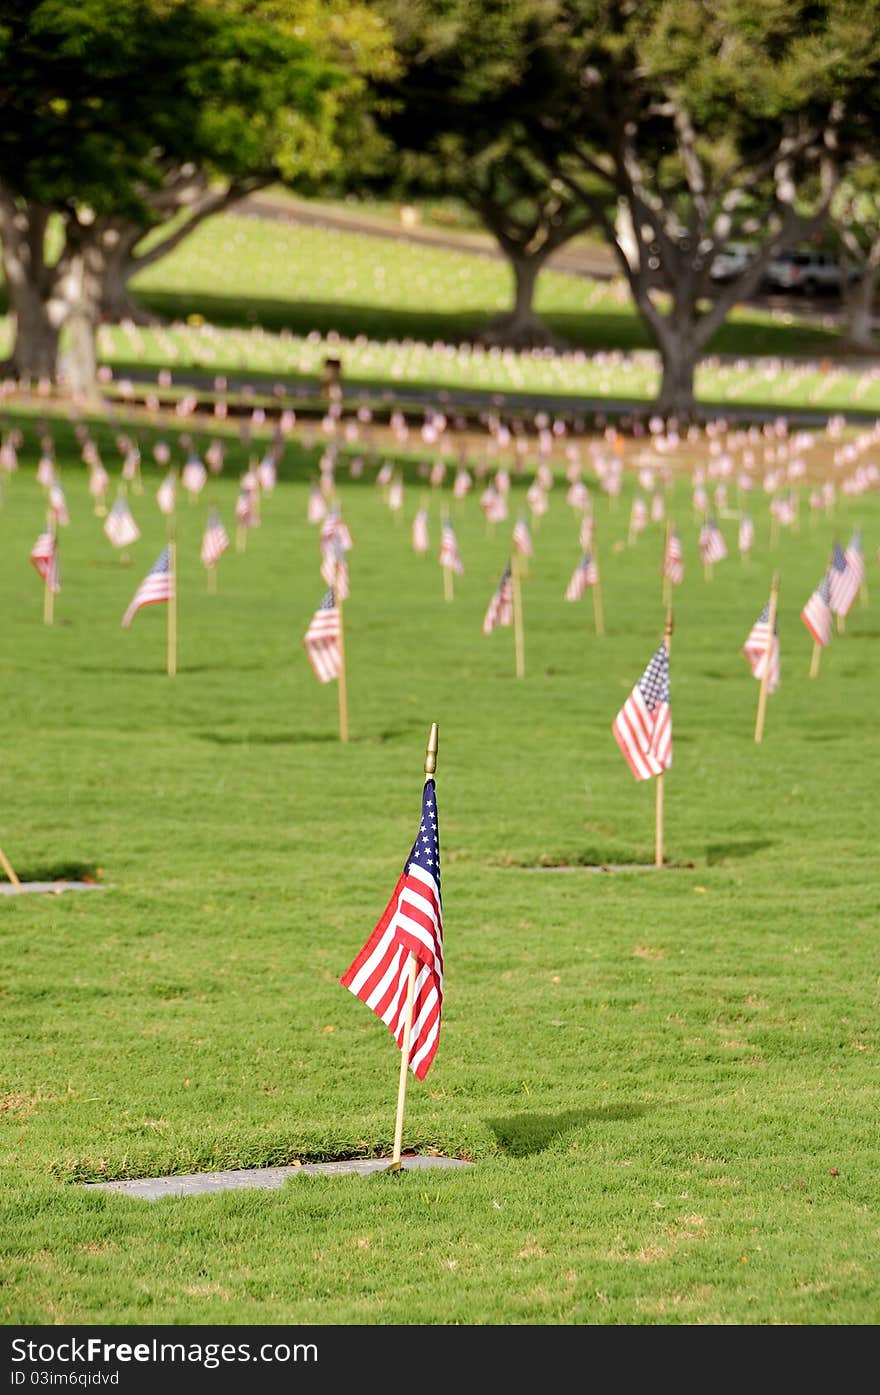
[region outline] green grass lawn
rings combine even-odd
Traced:
[[[66,427],[55,429],[71,518],[61,537],[64,588],[50,629],[28,552],[45,518],[30,424],[19,470],[4,489],[0,558],[7,619],[0,844],[23,879],[81,872],[100,878],[103,890],[0,899],[3,945],[1,1320],[8,1324],[873,1324],[878,1309],[876,772],[869,756],[876,726],[879,501],[841,498],[836,514],[770,545],[762,508],[753,564],[725,561],[704,581],[686,480],[671,493],[687,557],[672,649],[673,766],[666,783],[667,870],[599,873],[589,863],[651,861],[654,788],[634,782],[610,734],[611,722],[660,640],[659,525],[623,549],[629,502],[595,498],[607,638],[593,637],[589,598],[569,606],[561,598],[578,555],[577,521],[556,484],[524,588],[526,677],[515,679],[511,631],[481,635],[482,616],[508,553],[509,526],[487,533],[475,496],[452,506],[466,570],[447,605],[436,560],[441,498],[430,497],[432,553],[412,553],[408,526],[424,491],[409,466],[403,519],[396,524],[372,480],[339,473],[340,497],[354,540],[345,627],[352,741],[338,743],[336,686],[316,683],[300,641],[324,588],[305,504],[319,454],[291,443],[259,528],[220,561],[218,595],[209,595],[197,553],[208,497],[179,507],[179,676],[165,676],[165,608],[142,610],[126,633],[120,616],[165,541],[146,436],[143,495],[130,498],[143,535],[124,566],[103,535]],[[83,1189],[87,1180],[389,1152],[400,1060],[386,1028],[337,982],[383,910],[417,828],[425,737],[432,719],[440,723],[438,794],[444,894],[446,992],[439,1052],[426,1080],[409,1086],[404,1145],[472,1158],[474,1169],[417,1175],[296,1179],[281,1190],[148,1203]],[[809,681],[810,641],[798,614],[823,570],[830,541],[863,524],[872,604],[856,606]],[[752,741],[758,687],[739,651],[779,567],[783,687],[770,699],[764,744]],[[242,456],[231,446],[225,475],[209,488],[230,528]],[[119,463],[106,430],[98,439],[114,477]]]

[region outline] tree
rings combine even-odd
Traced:
[[[587,193],[663,362],[659,412],[687,419],[694,414],[694,366],[734,304],[754,291],[770,258],[783,248],[813,236],[823,225],[844,164],[843,136],[851,93],[876,61],[876,31],[846,0],[722,0],[710,6],[697,0],[561,0],[543,41],[535,50],[528,77],[530,130],[549,167],[576,192],[585,172],[604,181],[617,198],[633,237],[633,251],[627,256],[619,219],[613,222]],[[745,270],[721,289],[713,287],[709,273],[716,252],[731,239],[751,241],[755,254]]]
[[[854,161],[836,193],[831,206],[831,219],[842,249],[842,295],[845,313],[847,342],[856,350],[875,351],[874,323],[878,275],[880,271],[880,167],[865,153]]]
[[[335,78],[321,90],[319,119],[312,113],[287,111],[282,117],[288,129],[273,173],[257,168],[248,176],[231,174],[209,155],[166,161],[159,187],[144,192],[144,202],[151,216],[149,227],[130,221],[116,227],[103,282],[102,311],[107,319],[147,322],[153,319],[132,296],[129,287],[131,278],[167,255],[194,232],[202,222],[277,178],[292,187],[311,192],[328,179],[341,178],[346,160],[363,172],[385,155],[385,144],[373,125],[370,83],[390,80],[396,73],[396,56],[383,18],[360,0],[335,0],[330,11],[324,0],[214,0],[229,15],[243,14],[271,25],[290,38],[308,45],[316,59],[330,65]]]
[[[518,117],[518,83],[527,49],[532,0],[488,0],[478,6],[453,0],[385,0],[384,7],[399,56],[399,71],[393,82],[379,85],[379,127],[390,143],[389,157],[370,182],[356,174],[357,181],[375,191],[379,186],[396,198],[441,193],[455,195],[472,210],[495,239],[511,268],[514,290],[513,308],[490,323],[484,339],[522,348],[560,343],[534,311],[535,286],[541,269],[554,252],[594,223],[594,214],[575,201],[563,183],[549,176],[533,151]]]
[[[55,377],[60,330],[66,326],[70,349],[69,380],[73,390],[88,391],[95,377],[95,332],[110,271],[130,254],[133,228],[144,229],[186,207],[192,220],[291,168],[334,117],[327,98],[340,78],[304,41],[258,17],[206,0],[129,0],[115,7],[100,0],[8,0],[0,29],[0,231],[8,292],[17,327],[11,367],[20,377]],[[53,255],[48,236],[53,213],[61,250]],[[211,184],[216,173],[224,178],[219,190]]]

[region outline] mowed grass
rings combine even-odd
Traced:
[[[165,676],[165,608],[143,610],[125,633],[120,616],[165,542],[146,436],[143,496],[129,496],[143,534],[125,567],[102,534],[67,427],[55,428],[71,522],[61,535],[64,581],[53,628],[43,626],[41,588],[27,555],[45,517],[32,424],[0,513],[6,628],[0,844],[23,879],[82,871],[104,883],[90,892],[2,898],[2,1321],[11,1323],[870,1324],[877,1315],[877,1101],[876,694],[878,690],[878,499],[841,499],[836,516],[784,534],[773,553],[762,509],[753,564],[725,561],[704,581],[686,479],[671,490],[688,566],[676,599],[671,671],[675,761],[666,781],[667,869],[596,873],[587,864],[652,861],[654,787],[633,781],[609,729],[662,635],[659,525],[623,548],[629,509],[595,492],[607,638],[593,636],[589,601],[561,600],[578,552],[576,519],[556,484],[524,586],[526,677],[515,679],[511,631],[481,635],[482,616],[508,554],[509,524],[487,532],[475,495],[452,507],[467,572],[447,605],[436,560],[441,498],[431,495],[432,553],[412,553],[408,526],[424,491],[409,469],[403,519],[395,523],[371,477],[354,483],[340,463],[339,496],[354,539],[346,630],[352,741],[337,741],[337,686],[316,683],[301,638],[322,595],[317,532],[305,515],[318,454],[291,443],[259,528],[220,561],[218,595],[208,595],[197,552],[208,501],[216,498],[229,531],[243,457],[232,446],[222,479],[179,510],[179,675]],[[85,1180],[390,1153],[399,1059],[387,1029],[337,981],[382,912],[417,828],[425,739],[432,719],[440,723],[438,791],[445,920],[446,994],[439,1051],[425,1082],[409,1085],[404,1146],[471,1158],[473,1169],[372,1177],[296,1178],[283,1189],[149,1203],[84,1189]],[[798,612],[822,574],[831,538],[863,525],[871,605],[856,606],[809,681],[810,641]],[[758,689],[739,650],[779,568],[783,686],[769,701],[765,743],[752,741]],[[119,462],[105,429],[97,438],[115,477]],[[735,555],[735,522],[722,525]]]
[[[259,324],[270,330],[334,332],[344,336],[458,342],[476,337],[493,316],[512,307],[513,277],[505,260],[409,242],[404,238],[298,225],[226,214],[206,221],[178,250],[138,275],[131,285],[145,305],[173,318],[199,312],[215,324]],[[652,348],[622,278],[602,281],[545,268],[538,282],[535,308],[558,334],[584,350]],[[824,352],[835,346],[835,332],[748,308],[735,313],[709,348],[722,353]]]

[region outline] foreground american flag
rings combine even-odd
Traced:
[[[771,642],[769,627],[770,601],[763,608],[753,625],[743,647],[743,652],[756,679],[762,680],[767,670],[767,692],[773,692],[780,686],[780,663],[778,629],[778,625],[774,620],[774,631]]]
[[[171,567],[169,548],[166,547],[151,570],[138,588],[122,619],[122,627],[128,628],[138,610],[145,606],[171,600],[174,595],[174,577]]]
[[[124,499],[119,497],[114,503],[104,523],[104,532],[114,547],[123,548],[137,541],[141,536],[140,531]]]
[[[53,593],[57,593],[61,590],[57,543],[55,535],[48,530],[39,535],[30,553],[30,559],[43,581]]]
[[[651,661],[614,720],[612,732],[635,778],[639,781],[660,774],[672,764],[672,735],[668,652],[662,642]]]
[[[304,637],[304,644],[308,658],[319,681],[325,683],[338,678],[341,668],[340,627],[340,617],[333,588],[329,587],[319,607],[314,614]]]
[[[230,540],[217,511],[213,509],[208,518],[201,545],[201,563],[207,568],[214,567],[230,544]]]
[[[491,599],[483,621],[483,635],[489,635],[496,626],[510,626],[512,622],[512,586],[511,567],[509,561],[497,587]]]
[[[464,570],[456,536],[451,520],[447,516],[443,522],[441,536],[441,546],[439,556],[440,565],[459,575],[463,574]]]
[[[595,585],[597,580],[597,569],[591,552],[588,548],[583,555],[572,575],[565,593],[564,600],[574,602],[580,599],[587,587]]]
[[[826,573],[802,610],[801,617],[808,630],[817,644],[825,646],[829,643],[832,635],[832,613],[830,601],[830,589],[829,578]]]
[[[682,583],[684,575],[683,550],[677,530],[671,528],[665,549],[661,571],[661,575],[669,579],[671,583],[677,585]]]
[[[342,984],[369,1007],[388,1026],[402,1051],[405,1028],[409,956],[412,952],[418,960],[408,1065],[419,1080],[424,1078],[435,1056],[439,1039],[443,985],[443,937],[440,862],[435,783],[430,777],[424,784],[420,827],[407,862],[385,909],[371,936],[341,979]]]

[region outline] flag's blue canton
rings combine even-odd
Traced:
[[[168,573],[170,570],[170,564],[169,549],[166,547],[148,575],[154,575]]]
[[[435,787],[434,779],[429,779],[424,785],[421,824],[410,857],[408,868],[415,864],[432,877],[440,889],[440,862]]]
[[[770,602],[768,601],[764,606],[756,621],[756,625],[765,624],[769,624]],[[774,634],[778,634],[778,615],[774,623]]]
[[[818,589],[819,595],[821,599],[825,604],[830,606],[830,585],[827,573],[823,578]]]
[[[847,564],[844,552],[839,543],[834,544],[832,559],[832,567],[839,572],[845,572],[847,568]]]
[[[334,590],[331,586],[325,594],[319,607],[319,610],[332,609],[335,605],[335,599]]]
[[[670,693],[668,655],[663,643],[655,654],[643,676],[639,681],[639,687],[649,712],[653,712],[657,705],[662,702],[669,703]]]

